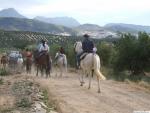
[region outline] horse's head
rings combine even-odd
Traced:
[[[55,58],[59,58],[58,57],[60,54],[58,51],[55,56]]]
[[[82,48],[82,42],[81,41],[77,41],[74,45],[75,52],[77,53],[77,54],[82,52],[83,51]]]

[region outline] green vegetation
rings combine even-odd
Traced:
[[[135,75],[143,73],[144,71],[149,70],[150,62],[150,37],[145,33],[139,33],[138,37],[136,37],[130,34],[126,34],[122,35],[122,38],[121,38],[116,46],[117,55],[116,58],[114,65],[115,70],[123,71],[126,70],[130,71],[132,75]]]
[[[4,108],[6,109],[0,108],[0,113],[11,113],[12,112],[14,108]]]
[[[120,34],[121,37],[118,39],[114,38],[110,38],[108,37],[104,39],[92,39],[94,42],[96,46],[98,51],[97,52],[101,59],[102,71],[108,78],[116,78],[114,79],[119,80],[123,81],[127,79],[138,81],[139,80],[143,80],[147,82],[149,82],[150,81],[148,77],[147,78],[144,76],[144,72],[149,72],[150,70],[150,37],[147,33],[143,32],[141,32],[136,36],[129,34]],[[75,55],[73,46],[75,42],[76,41],[81,40],[81,42],[83,38],[79,37],[74,37],[60,36],[41,33],[34,32],[12,31],[0,31],[0,40],[2,40],[0,43],[0,47],[3,48],[12,48],[21,49],[28,48],[31,50],[35,50],[40,40],[43,39],[48,40],[48,43],[50,47],[50,54],[52,57],[52,59],[54,59],[55,53],[58,51],[61,46],[64,47],[67,57],[69,66],[74,67],[75,67]]]
[[[26,97],[23,98],[15,104],[17,105],[15,106],[25,108],[30,108],[33,103],[28,99],[30,98],[24,98]]]
[[[0,78],[0,84],[1,86],[4,82],[2,78]]]
[[[6,76],[10,74],[9,71],[8,71],[4,69],[1,69],[0,67],[0,76]]]
[[[52,110],[56,110],[56,107],[54,103],[49,101],[49,98],[47,90],[43,90],[42,93],[43,95],[41,96],[45,97],[43,99],[44,104],[48,107],[46,108],[48,113],[49,112]]]

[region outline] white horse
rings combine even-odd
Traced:
[[[67,71],[67,59],[65,54],[60,54],[62,53],[57,52],[55,56],[56,62],[56,77],[57,75],[58,68],[60,72],[60,77],[62,77],[64,69],[66,73]]]
[[[91,78],[93,75],[94,73],[97,77],[98,87],[98,93],[100,93],[100,79],[104,80],[106,79],[103,75],[100,70],[100,57],[95,53],[90,53],[86,55],[85,58],[80,61],[80,65],[82,70],[83,70],[84,74],[89,74],[87,75],[91,74],[91,76],[89,76],[89,85],[88,89],[90,89],[91,85]],[[76,54],[78,55],[79,54],[83,51],[82,48],[82,44],[79,40],[79,42],[76,42],[74,46]],[[83,73],[82,75],[82,79],[80,81],[82,87],[84,82],[83,77]]]
[[[17,59],[17,68],[19,73],[21,73],[23,69],[23,58],[21,57]]]

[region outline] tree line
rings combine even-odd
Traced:
[[[118,73],[123,72],[127,72],[132,76],[136,75],[144,74],[145,71],[149,71],[150,67],[150,35],[144,32],[139,32],[138,35],[134,35],[129,33],[127,34],[120,34],[120,38],[114,38],[94,39],[90,39],[93,40],[97,48],[97,54],[100,56],[101,62],[102,67],[113,70],[113,72]],[[66,55],[67,55],[69,65],[73,67],[75,67],[75,57],[74,48],[73,46],[75,42],[80,40],[81,42],[83,39],[83,37],[75,37],[59,36],[47,34],[31,32],[1,31],[0,32],[0,41],[1,39],[0,46],[2,48],[7,47],[23,49],[28,48],[31,50],[34,50],[41,39],[45,39],[48,40],[48,43],[50,47],[50,53],[53,59],[54,57],[56,52],[59,50],[60,46],[64,47]],[[115,75],[119,76],[119,73]]]

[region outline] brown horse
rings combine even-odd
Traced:
[[[26,68],[26,72],[29,73],[31,73],[32,61],[32,52],[28,51],[27,50],[24,54],[25,60],[24,59],[24,64]]]
[[[32,58],[28,57],[27,56],[25,63],[26,61],[26,71],[27,73],[31,73],[32,62]]]
[[[6,65],[8,64],[8,57],[5,55],[4,54],[1,58],[1,62],[3,70],[4,69],[6,69]]]
[[[38,71],[40,68],[41,74],[42,77],[43,75],[43,71],[45,70],[46,77],[50,76],[48,77],[50,77],[51,63],[51,59],[48,53],[46,52],[38,53],[38,51],[35,51],[34,54],[34,59],[37,69],[36,77],[37,75],[38,77]]]

